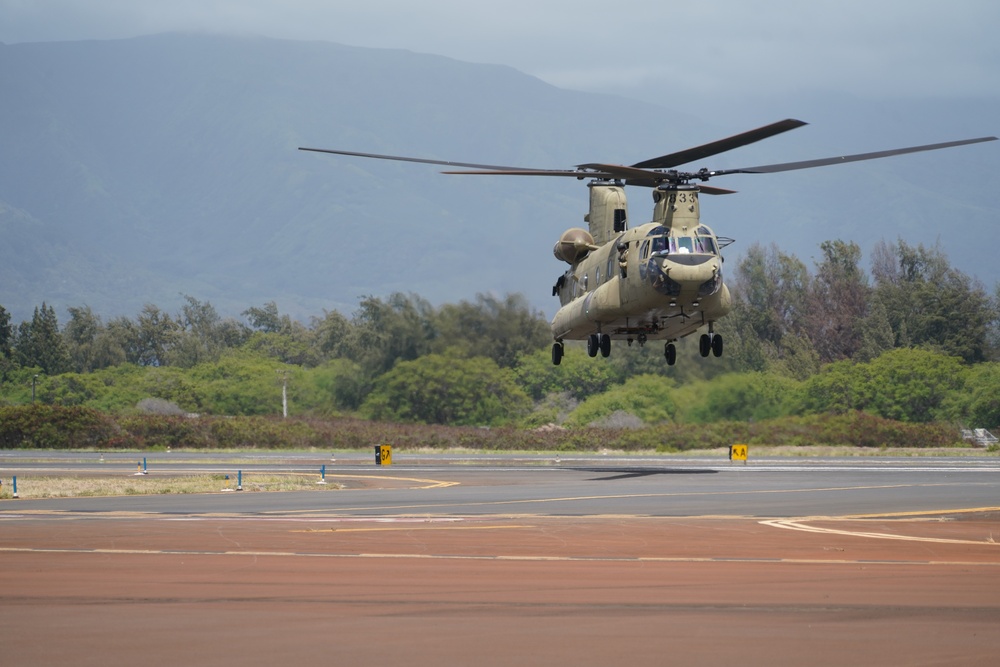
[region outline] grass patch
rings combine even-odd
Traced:
[[[214,493],[236,491],[238,479],[233,475],[226,481],[225,475],[213,474],[174,476],[149,474],[138,476],[42,476],[18,477],[18,496],[23,499],[93,497]],[[319,476],[296,473],[271,473],[249,474],[244,473],[242,481],[242,492],[274,492],[278,491],[331,490],[342,488],[338,483],[329,482],[325,485],[317,484]],[[0,499],[12,499],[13,487],[6,482],[0,490]]]

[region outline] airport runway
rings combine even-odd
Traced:
[[[1000,460],[992,457],[969,459],[772,459],[741,464],[714,457],[400,457],[404,463],[378,469],[361,454],[324,459],[309,455],[230,460],[164,454],[150,460],[150,476],[241,469],[246,489],[258,470],[320,475],[344,487],[292,493],[235,492],[200,495],[0,501],[0,647],[11,664],[266,664],[323,660],[337,664],[810,665],[995,664],[1000,644]],[[98,462],[76,455],[27,458],[0,452],[0,476],[130,474],[135,456]]]

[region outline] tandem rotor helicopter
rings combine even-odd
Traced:
[[[723,280],[721,251],[734,240],[718,235],[700,220],[700,195],[732,194],[736,191],[703,184],[713,178],[732,174],[771,173],[888,157],[996,140],[993,136],[859,154],[735,169],[682,171],[676,168],[801,127],[807,123],[790,118],[720,140],[625,166],[600,163],[581,164],[572,169],[538,169],[447,161],[306,147],[298,150],[377,159],[422,163],[457,168],[441,173],[454,174],[571,177],[588,181],[590,196],[589,212],[585,217],[589,229],[573,228],[563,233],[553,250],[556,258],[570,265],[551,289],[562,305],[550,323],[553,337],[552,362],[558,366],[564,355],[564,340],[586,340],[588,355],[609,357],[612,339],[643,345],[650,339],[665,341],[664,352],[668,366],[676,363],[676,341],[707,327],[700,337],[700,356],[723,356],[723,338],[714,331],[714,325],[731,310],[731,295]],[[625,186],[651,187],[654,206],[652,221],[630,228]]]

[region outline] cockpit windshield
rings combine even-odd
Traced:
[[[682,233],[662,227],[655,228],[649,235],[650,243],[648,250],[651,255],[680,254],[704,254],[717,255],[719,251],[718,245],[712,232],[708,227],[700,226],[692,233]]]

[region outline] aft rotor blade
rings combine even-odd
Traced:
[[[339,150],[299,147],[299,150],[376,159],[420,163],[456,167],[464,167],[474,169],[509,171],[531,171],[517,167],[501,166],[438,160],[410,157],[356,152]]]
[[[643,161],[630,166],[637,168],[666,169],[696,161],[747,145],[805,125],[805,122],[794,119],[786,119],[775,123],[696,147]]]
[[[825,166],[829,165],[882,158],[911,153],[934,150],[965,145],[997,140],[997,137],[990,136],[971,139],[874,152],[811,160],[715,171],[707,172],[711,176],[725,175],[736,173],[772,173]]]

